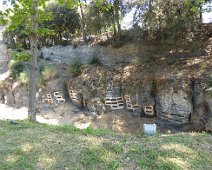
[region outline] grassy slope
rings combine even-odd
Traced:
[[[135,137],[127,135],[122,135],[113,133],[106,130],[96,130],[89,128],[86,130],[78,130],[69,126],[64,126],[62,127],[28,123],[24,122],[20,122],[16,125],[0,121],[0,169],[124,169],[194,169],[212,169],[212,136],[206,133],[189,133],[171,134],[167,135],[163,134],[158,134],[152,137],[144,137],[146,136]]]

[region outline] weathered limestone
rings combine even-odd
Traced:
[[[191,99],[190,88],[190,84],[184,80],[178,80],[175,79],[171,80],[165,80],[162,84],[158,84],[157,87],[157,92],[158,90],[156,101],[156,106],[157,116],[161,118],[177,124],[181,124],[189,122],[190,116],[193,112],[192,97]]]
[[[124,48],[116,49],[109,47],[103,47],[96,45],[93,46],[89,45],[84,45],[80,46],[80,44],[76,49],[72,46],[61,46],[57,45],[59,46],[48,47],[44,47],[41,49],[41,53],[45,60],[46,59],[47,59],[61,63],[68,63],[70,62],[72,58],[76,57],[80,59],[83,63],[89,63],[91,59],[94,55],[98,55],[101,61],[104,65],[116,65],[117,62],[129,62],[131,61],[133,57],[128,57],[133,54],[136,55],[137,49],[135,46],[131,46],[127,45]],[[114,59],[114,55],[115,53],[115,57]]]

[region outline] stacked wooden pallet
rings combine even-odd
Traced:
[[[189,114],[181,115],[183,114],[175,114],[171,113],[161,112],[160,115],[161,118],[170,121],[168,122],[172,122],[178,124],[183,124],[189,122]]]
[[[132,110],[137,109],[138,108],[138,104],[133,105],[132,102],[132,100],[130,96],[129,95],[125,95],[124,97],[126,102],[126,105],[127,109]]]
[[[54,97],[58,104],[59,103],[64,103],[65,101],[65,99],[61,96],[59,92],[54,92]]]
[[[74,90],[69,89],[69,96],[71,100],[75,102],[78,102],[82,99],[78,96],[80,95]]]
[[[53,99],[51,94],[46,94],[46,97],[48,98],[43,99],[42,102],[46,104],[52,104],[53,103]]]
[[[45,104],[53,104],[55,99],[56,104],[57,103],[64,103],[65,101],[65,100],[59,92],[54,92],[53,94],[54,98],[53,99],[52,94],[46,94],[46,97],[48,97],[44,99],[41,101]]]
[[[110,106],[112,110],[124,109],[124,102],[122,97],[106,97],[105,102],[105,104],[106,106]]]
[[[152,106],[145,106],[144,108],[144,112],[146,115],[153,116],[154,114],[154,107]]]

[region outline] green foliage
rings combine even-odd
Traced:
[[[98,136],[102,136],[107,134],[111,134],[111,132],[109,130],[105,129],[99,129],[101,128],[96,129],[90,126],[89,127],[83,130],[82,131],[83,134],[87,135]]]
[[[138,56],[136,57],[132,60],[133,64],[138,65],[144,64],[143,63],[142,58]]]
[[[117,144],[113,144],[106,142],[104,142],[103,145],[104,148],[108,148],[106,149],[109,150],[116,154],[121,154],[119,153],[123,152],[123,148],[122,145]]]
[[[124,42],[120,40],[120,38],[115,37],[113,38],[112,38],[111,42],[111,46],[114,48],[121,48],[124,44]]]
[[[212,97],[212,77],[208,77],[207,79],[207,83],[205,89],[205,90],[207,93],[208,94]]]
[[[133,64],[139,65],[146,64],[150,64],[155,62],[156,58],[153,54],[146,54],[142,56],[138,56],[133,60]]]
[[[24,70],[24,71],[20,73],[19,78],[19,79],[23,85],[27,86],[29,83],[30,75],[30,71],[28,70]]]
[[[109,170],[115,170],[119,169],[120,163],[120,162],[116,160],[112,160],[114,161],[109,162],[108,167]]]
[[[25,65],[23,61],[18,61],[20,60],[14,61],[16,60],[11,60],[9,64],[10,76],[14,78],[18,78],[21,72],[23,72],[25,68]]]
[[[78,47],[78,43],[77,42],[73,42],[72,45],[74,49]]]
[[[85,169],[96,169],[96,165],[103,163],[104,163],[104,160],[101,158],[106,154],[106,150],[104,148],[98,147],[96,148],[86,148],[80,153],[83,155],[84,155],[81,160],[81,163],[86,167],[88,167]]]
[[[212,87],[212,77],[208,77],[210,78],[207,78],[207,83],[208,87]]]
[[[6,84],[5,81],[1,80],[0,81],[0,88],[4,88]]]
[[[46,12],[48,12],[52,14],[52,19],[43,23],[43,27],[49,28],[49,29],[53,30],[55,34],[55,38],[59,37],[58,38],[58,42],[62,45],[64,46],[69,44],[68,41],[64,40],[62,40],[62,36],[65,35],[67,39],[71,37],[69,37],[70,34],[74,34],[80,27],[80,17],[78,13],[77,12],[76,7],[75,9],[71,9],[64,5],[53,4],[49,4],[46,10]]]
[[[89,63],[95,65],[101,65],[102,64],[99,58],[96,54],[94,54],[91,59]]]
[[[61,44],[62,46],[66,46],[69,45],[69,41],[67,40],[62,40]]]
[[[1,139],[0,142],[1,147],[0,152],[0,169],[38,169],[38,161],[42,156],[42,161],[39,162],[39,167],[44,167],[47,169],[54,169],[66,167],[66,169],[104,169],[108,170],[117,169],[136,169],[159,170],[192,169],[211,169],[212,162],[211,147],[212,136],[208,133],[192,132],[188,133],[162,134],[158,134],[155,136],[146,137],[142,136],[136,136],[110,132],[109,133],[102,134],[100,138],[96,133],[85,133],[85,130],[78,129],[70,125],[60,126],[46,125],[48,124],[31,123],[24,121],[17,121],[16,125],[12,124],[7,121],[0,121],[0,135]]]
[[[21,51],[23,52],[13,52],[12,55],[12,59],[18,61],[18,60],[23,61],[28,61],[30,58],[30,56],[28,52],[27,52]]]
[[[86,23],[87,27],[86,28],[88,33],[93,34],[97,34],[97,35],[104,31],[106,31],[112,24],[112,19],[113,19],[111,14],[111,10],[107,10],[103,8],[107,3],[106,2],[102,2],[97,4],[94,2],[93,2],[89,4],[88,8],[88,12],[86,16]]]
[[[42,65],[40,68],[40,78],[42,82],[49,81],[51,81],[54,77],[57,71],[56,70],[55,66],[51,64],[47,64],[49,65]]]
[[[45,60],[48,61],[52,61],[51,57],[46,57]]]
[[[82,72],[83,70],[83,64],[79,58],[76,57],[70,62],[69,67],[71,74],[75,77],[79,76]]]
[[[100,76],[100,77],[98,84],[100,85],[104,85],[102,86],[106,87],[107,80],[107,76],[106,72],[102,72]]]
[[[148,40],[161,40],[164,44],[164,42],[171,43],[176,43],[178,39],[181,43],[183,39],[185,42],[185,37],[189,39],[194,39],[194,36],[190,36],[189,33],[194,32],[197,30],[200,22],[199,13],[202,12],[201,9],[204,0],[196,0],[174,1],[165,0],[163,1],[149,1],[149,4],[146,3],[146,1],[135,1],[134,6],[135,4],[134,24],[135,22],[138,26],[140,22],[143,25],[139,27],[142,29],[142,37]]]

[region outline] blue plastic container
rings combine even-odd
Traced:
[[[143,130],[145,135],[155,135],[156,133],[156,124],[143,124]]]

